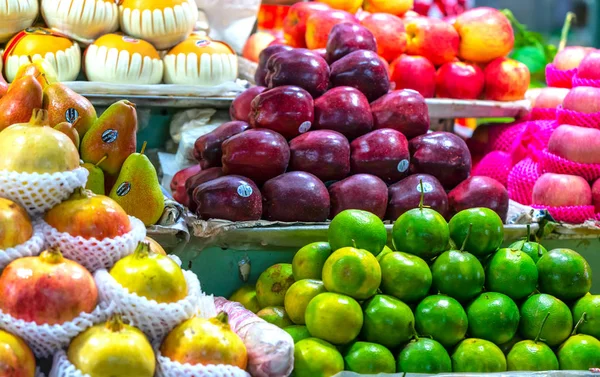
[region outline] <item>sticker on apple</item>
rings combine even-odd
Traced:
[[[252,187],[247,184],[242,184],[237,188],[237,192],[239,196],[246,198],[252,195],[253,191]]]
[[[312,125],[310,121],[305,121],[300,125],[298,129],[301,134],[306,132],[309,131]]]
[[[404,173],[409,167],[409,161],[406,159],[404,159],[400,161],[397,166],[397,170],[402,173]]]
[[[432,185],[428,182],[424,182],[422,183],[423,191],[421,191],[421,183],[418,184],[416,188],[417,191],[421,193],[428,193],[433,191],[434,190],[433,185]]]

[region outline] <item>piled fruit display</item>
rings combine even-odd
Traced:
[[[474,208],[459,212],[447,223],[440,213],[422,205],[401,215],[393,226],[391,247],[387,246],[387,232],[381,220],[373,214],[359,210],[346,210],[335,217],[328,231],[328,241],[308,244],[296,253],[291,264],[281,263],[268,268],[259,277],[255,287],[247,286],[235,292],[231,299],[237,300],[264,319],[281,327],[293,336],[295,343],[295,376],[331,376],[343,370],[369,374],[402,372],[413,373],[475,372],[480,373],[512,371],[586,370],[600,365],[600,296],[589,294],[592,276],[590,266],[577,252],[567,249],[546,250],[540,244],[524,239],[503,249],[503,223],[495,213],[485,208]]]
[[[515,39],[511,23],[502,12],[489,8],[477,8],[445,20],[423,17],[410,10],[413,5],[412,1],[383,2],[377,1],[324,1],[317,2],[300,2],[293,5],[284,21],[284,41],[261,33],[250,38],[244,51],[244,56],[259,63],[259,68],[255,77],[256,85],[272,87],[279,86],[277,77],[274,82],[266,79],[261,71],[269,56],[277,51],[294,48],[310,49],[331,65],[332,74],[331,83],[334,87],[348,84],[339,84],[339,75],[349,75],[348,68],[362,61],[365,66],[368,61],[379,61],[380,69],[370,77],[376,85],[384,85],[382,76],[387,72],[391,86],[397,89],[414,89],[427,98],[436,97],[462,99],[486,99],[500,101],[511,101],[523,99],[530,83],[530,72],[524,64],[506,57],[513,49]],[[354,50],[368,50],[374,53],[364,56],[341,59]],[[370,102],[376,99],[365,93]],[[265,47],[269,52],[265,54],[260,53]],[[291,67],[277,69],[288,71]],[[296,79],[304,80],[301,74]],[[388,89],[381,88],[385,94]]]
[[[38,6],[38,1],[8,0],[5,6],[0,8],[0,19],[9,20],[0,33],[0,44],[7,43],[1,56],[4,64],[0,66],[5,78],[10,82],[14,80],[20,67],[42,57],[54,68],[60,81],[75,81],[82,71],[88,81],[133,85],[158,84],[198,85],[209,86],[235,81],[238,75],[237,57],[232,48],[223,42],[211,40],[202,33],[195,33],[194,29],[198,18],[198,6],[194,0],[162,0],[158,2],[95,0],[76,1],[72,0],[43,0]],[[39,17],[43,23],[34,23]],[[85,48],[82,54],[81,47]]]

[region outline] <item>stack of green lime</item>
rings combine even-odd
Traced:
[[[265,270],[258,279],[255,291],[245,286],[233,296],[264,319],[285,329],[296,343],[294,376],[312,376],[332,376],[343,370],[367,374],[404,372],[411,373],[542,371],[561,369],[586,370],[600,365],[600,296],[588,294],[592,283],[590,266],[581,255],[570,249],[547,250],[529,238],[502,249],[504,226],[497,214],[486,208],[474,208],[459,212],[448,223],[437,211],[421,207],[404,213],[394,224],[389,242],[385,226],[377,216],[361,210],[346,210],[337,215],[330,224],[327,242],[317,242],[305,246],[296,253],[291,264],[279,263]]]

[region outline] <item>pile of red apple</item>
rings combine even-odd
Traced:
[[[284,22],[284,39],[276,39],[270,43],[267,54],[260,54],[256,85],[268,86],[264,74],[267,61],[274,51],[273,46],[284,46],[308,49],[323,57],[332,67],[341,52],[327,52],[327,44],[353,41],[353,48],[373,51],[371,61],[380,60],[377,64],[381,67],[377,75],[369,78],[375,92],[367,96],[370,101],[387,87],[383,82],[384,67],[388,71],[391,87],[397,89],[414,89],[427,98],[436,97],[462,99],[485,99],[501,101],[511,101],[523,99],[529,85],[530,73],[525,65],[506,57],[514,46],[514,36],[510,21],[498,10],[490,8],[476,8],[463,13],[457,17],[444,20],[424,17],[412,11],[399,15],[384,13],[370,13],[360,9],[355,15],[342,10],[331,9],[328,5],[317,2],[299,2],[292,6]],[[253,35],[246,46],[244,55],[255,60],[258,55],[258,50],[264,48],[259,37]],[[331,83],[334,87],[340,78],[339,67],[333,75]],[[335,28],[342,23],[344,28]],[[298,74],[298,80],[304,79]]]

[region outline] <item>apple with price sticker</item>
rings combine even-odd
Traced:
[[[204,220],[215,219],[221,219],[233,221],[252,221],[259,220],[262,214],[262,197],[259,189],[253,181],[243,176],[230,175],[218,178],[204,183],[198,186],[194,191],[194,195],[193,199],[197,205],[196,214]]]
[[[393,221],[397,220],[401,215],[410,210],[418,207],[423,193],[423,204],[435,210],[445,217],[448,217],[448,197],[442,185],[434,176],[427,174],[413,174],[390,186],[388,190],[389,194],[389,200],[386,215],[386,219]]]

